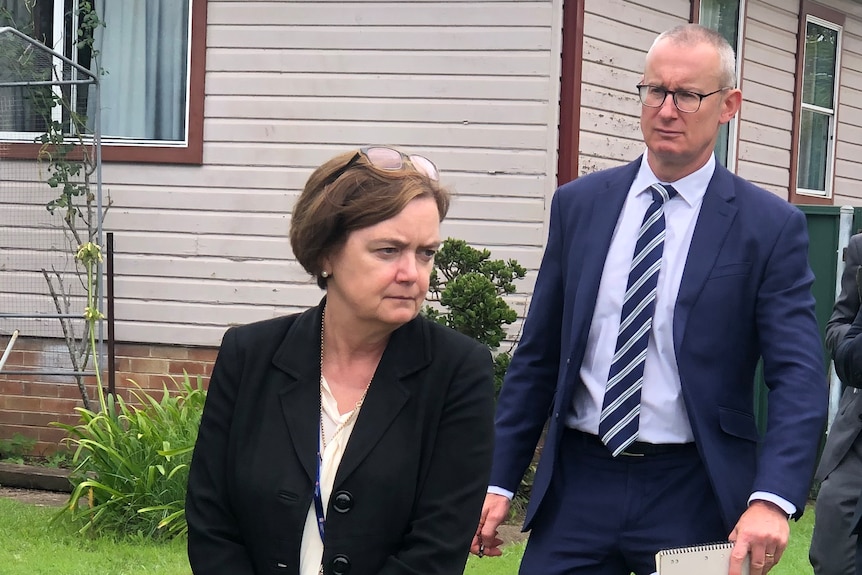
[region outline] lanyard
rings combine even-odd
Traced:
[[[314,492],[314,504],[320,538],[322,542],[324,541],[325,519],[320,486],[321,478],[321,469],[322,455],[319,450],[317,460],[317,474]]]

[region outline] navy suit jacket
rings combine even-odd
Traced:
[[[712,483],[729,533],[755,490],[774,493],[795,504],[800,516],[805,506],[826,414],[827,388],[822,349],[811,290],[814,277],[808,263],[808,239],[805,215],[787,202],[717,166],[704,197],[681,282],[673,318],[674,346],[683,395],[696,443]],[[552,199],[548,241],[520,342],[507,374],[497,409],[495,458],[490,484],[514,491],[531,459],[546,420],[551,419],[526,516],[525,529],[529,527],[545,497],[556,463],[559,442],[576,385],[582,385],[579,375],[604,263],[624,201],[641,163],[637,162],[584,176],[559,188]],[[759,435],[754,412],[755,369],[762,356],[769,406],[765,435]]]

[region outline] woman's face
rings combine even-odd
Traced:
[[[356,319],[372,328],[387,327],[393,330],[416,317],[424,301],[434,263],[434,255],[440,244],[439,230],[440,224],[436,202],[431,198],[421,197],[413,200],[396,216],[372,226],[351,232],[342,248],[324,260],[324,269],[332,275],[327,281],[327,305],[353,315]]]

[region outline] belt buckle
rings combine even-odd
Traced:
[[[638,453],[634,453],[628,452],[624,450],[624,451],[619,454],[622,455],[630,457],[644,457],[645,455],[646,454]]]

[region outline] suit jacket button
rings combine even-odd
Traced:
[[[350,561],[348,557],[344,555],[336,555],[331,562],[332,573],[335,575],[346,575],[349,573],[351,565]]]
[[[340,491],[334,494],[333,507],[338,513],[346,513],[352,508],[353,500],[351,493],[344,491]]]

